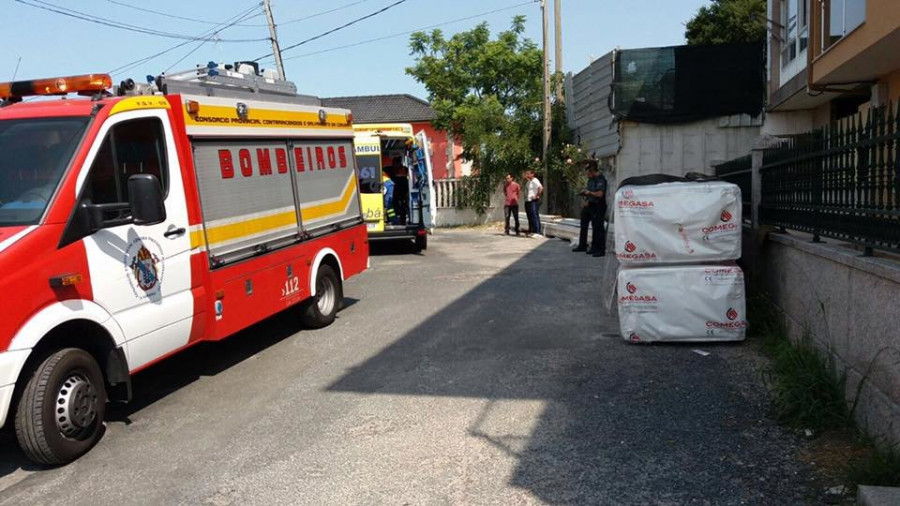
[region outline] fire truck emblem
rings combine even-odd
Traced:
[[[720,218],[722,222],[729,222],[733,217],[731,213],[727,210],[723,210],[721,214]]]
[[[625,250],[630,253],[634,252],[636,250],[636,246],[631,242],[627,241],[624,247]]]
[[[634,294],[637,290],[636,286],[629,282],[626,284],[626,288],[627,290],[630,294]]]
[[[145,298],[149,296],[156,296],[158,288],[164,278],[164,263],[162,259],[162,250],[157,242],[147,237],[136,237],[130,243],[125,253],[124,266],[131,278],[134,295],[139,298]]]
[[[730,320],[735,320],[738,316],[738,312],[733,308],[729,308],[727,312],[726,313],[726,317]]]
[[[146,247],[142,245],[133,259],[130,266],[137,283],[139,287],[145,291],[148,291],[155,287],[158,281],[158,273],[156,265],[159,261],[158,257],[152,254]]]

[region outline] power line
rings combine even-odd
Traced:
[[[283,60],[291,60],[320,54],[358,46],[411,34],[415,32],[426,30],[473,19],[520,7],[526,5],[535,3],[534,0],[527,1],[501,8],[465,17],[447,21],[411,30],[357,42],[349,44],[293,56]]]
[[[219,29],[207,39],[201,42],[194,48],[177,61],[164,70],[164,74],[168,72],[177,65],[194,53],[211,40],[213,36],[217,34],[223,30],[236,25],[242,21],[249,19],[248,17],[257,6],[255,6],[237,19]]]
[[[107,72],[113,74],[124,72],[193,42],[193,40],[188,40],[164,50],[128,63]],[[259,8],[261,4],[258,4],[230,18],[224,22],[220,23],[220,25],[237,20],[237,22],[244,21],[263,15],[259,12],[251,16],[255,10]],[[221,28],[215,27],[200,34],[195,40],[200,40],[205,43],[211,39],[220,32],[232,25],[228,25]]]
[[[378,15],[394,7],[407,1],[408,0],[398,0],[392,4],[362,17],[353,20],[345,24],[322,33],[282,49],[282,53],[310,42],[316,40],[365,20]],[[255,62],[274,54],[269,52],[269,54],[261,56],[253,60]]]
[[[282,26],[310,19],[334,12],[342,10],[365,2],[369,0],[359,0],[328,10],[320,12],[310,15],[286,21],[279,24]]]
[[[45,10],[66,16],[102,25],[129,31],[164,37],[193,41],[203,40],[196,37],[144,28],[139,26],[131,25],[113,20],[102,18],[86,13],[66,8],[40,0],[33,0],[28,1],[22,0],[14,0],[17,2],[28,6]],[[264,38],[257,39],[220,39],[219,42],[254,42],[268,40]]]
[[[218,26],[228,21],[210,21],[206,19],[201,19],[181,16],[165,12],[158,11],[137,6],[115,0],[106,0],[107,2],[134,10],[154,14],[165,17],[181,20]],[[253,27],[266,26],[261,24],[250,24],[248,25],[239,25],[242,26],[255,26]]]
[[[187,21],[212,25],[218,25],[222,23],[203,19],[187,17],[140,7],[115,0],[105,0],[110,3],[139,11],[155,14],[161,16]],[[280,23],[281,26],[298,22],[310,19],[341,10],[366,2],[367,0],[358,0],[353,2],[327,10],[309,15],[293,19]],[[252,24],[240,23],[233,26],[252,27],[264,27],[268,25],[264,24]]]

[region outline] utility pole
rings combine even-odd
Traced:
[[[541,0],[541,5],[543,21],[543,93],[544,97],[543,112],[544,116],[543,127],[543,156],[542,161],[545,168],[543,185],[544,189],[545,201],[549,208],[549,162],[548,157],[550,144],[551,128],[551,117],[552,113],[550,99],[549,50],[548,46],[549,22],[547,7],[547,0]]]
[[[264,0],[264,7],[270,34],[271,41],[279,79],[284,80],[286,77],[284,70],[280,48],[278,42],[276,28],[270,4],[270,0]]]
[[[561,11],[561,0],[554,0],[555,32],[555,76],[557,80],[556,85],[556,98],[558,105],[564,102],[562,77],[563,73],[562,54],[562,34]]]

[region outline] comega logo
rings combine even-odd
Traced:
[[[629,293],[634,294],[637,290],[636,286],[629,282],[626,284],[626,288]]]
[[[623,193],[623,197],[627,199],[633,199],[634,197],[634,192],[631,190],[625,190]]]
[[[641,339],[636,333],[632,332],[629,337],[629,340],[633,343],[640,343],[641,341]]]
[[[749,324],[745,321],[741,320],[737,320],[739,316],[738,312],[733,308],[729,308],[725,314],[726,318],[730,321],[723,322],[711,321],[707,321],[705,325],[709,328],[736,329],[746,328]]]
[[[635,251],[636,249],[636,245],[629,241],[627,241],[624,248],[627,252],[631,253]]]
[[[723,210],[720,216],[720,220],[723,222],[729,222],[733,217],[731,213],[727,210]]]
[[[725,223],[717,225],[710,227],[706,227],[701,229],[703,234],[710,234],[716,232],[723,232],[732,231],[737,229],[737,225],[733,223]]]

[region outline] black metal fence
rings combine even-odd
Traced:
[[[900,145],[900,109],[888,106],[871,110],[866,114],[860,114],[806,134],[786,138],[780,147],[764,151],[763,164],[760,170],[762,199],[760,207],[760,219],[762,223],[809,232],[818,240],[823,236],[864,245],[869,254],[873,248],[900,251]]]
[[[715,166],[715,173],[717,177],[724,180],[738,185],[741,191],[742,199],[742,217],[744,222],[751,222],[752,192],[752,155],[747,155]]]

